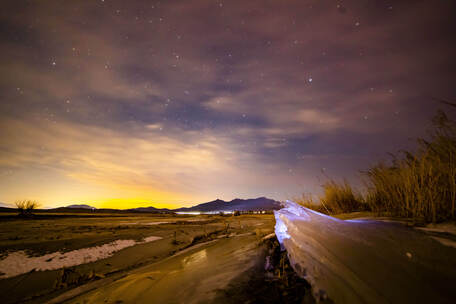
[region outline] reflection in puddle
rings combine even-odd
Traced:
[[[182,262],[184,268],[187,267],[191,267],[201,263],[203,263],[205,262],[207,258],[207,254],[206,249],[199,251],[189,256],[184,258]]]

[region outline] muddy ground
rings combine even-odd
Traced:
[[[306,282],[297,278],[287,263],[286,255],[281,253],[274,238],[263,241],[264,236],[273,233],[274,219],[272,215],[252,215],[230,216],[209,215],[191,216],[174,216],[168,215],[152,216],[134,215],[91,217],[59,217],[39,219],[10,219],[0,221],[0,253],[4,258],[12,251],[25,250],[30,256],[38,256],[58,251],[65,252],[96,246],[119,240],[133,240],[140,241],[147,237],[156,236],[163,239],[126,248],[116,252],[110,257],[89,263],[67,268],[44,271],[33,271],[14,277],[0,280],[0,291],[2,295],[2,303],[35,303],[68,301],[79,303],[95,303],[101,301],[109,303],[148,303],[155,299],[164,302],[196,303],[200,302],[251,303],[275,303],[280,302],[301,303],[306,296],[309,287]],[[265,261],[268,256],[269,264],[265,270]],[[180,290],[179,294],[172,290]]]

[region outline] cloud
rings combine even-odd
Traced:
[[[55,124],[46,122],[34,122],[30,124],[19,121],[3,120],[2,125],[4,132],[3,136],[5,143],[2,147],[2,156],[0,164],[14,168],[21,167],[29,168],[34,166],[45,167],[56,167],[63,172],[74,178],[91,182],[142,187],[161,188],[167,188],[178,183],[184,188],[188,188],[192,185],[191,181],[178,180],[179,175],[193,174],[195,179],[216,172],[230,172],[228,165],[224,161],[231,152],[219,142],[209,136],[196,139],[191,143],[186,143],[161,134],[157,129],[148,128],[141,132],[130,134],[97,127],[88,127],[66,123]],[[192,136],[188,133],[182,136]]]
[[[248,172],[253,168],[259,170],[260,165],[255,163],[252,153],[240,151],[238,145],[231,143],[225,138],[208,133],[203,135],[195,131],[182,132],[182,130],[165,134],[157,127],[149,125],[145,128],[138,126],[136,130],[115,131],[98,127],[78,125],[71,123],[54,123],[46,121],[23,121],[5,119],[1,121],[3,143],[0,147],[0,168],[14,172],[25,170],[32,172],[50,172],[57,177],[69,178],[69,184],[73,182],[102,189],[105,196],[111,189],[112,195],[107,198],[128,194],[135,197],[169,203],[179,199],[206,197],[200,193],[208,193],[216,195],[216,189],[223,187],[234,190],[239,187],[239,182],[248,180],[251,186],[256,177],[256,172]],[[40,176],[29,175],[26,179],[41,185]],[[56,203],[51,194],[48,203]],[[9,177],[3,176],[4,181]]]
[[[267,195],[282,199],[287,194],[318,186],[317,177],[323,166],[337,176],[350,175],[389,151],[412,146],[404,139],[424,134],[427,120],[435,110],[431,97],[454,99],[454,52],[452,3],[407,2],[394,4],[393,8],[383,3],[362,4],[356,1],[345,1],[343,14],[334,3],[319,1],[269,1],[228,1],[223,6],[211,1],[169,2],[152,5],[146,1],[64,2],[35,2],[27,4],[11,1],[6,3],[0,15],[7,34],[1,43],[0,87],[2,96],[0,107],[1,140],[0,177],[8,197],[21,194],[20,190],[7,190],[6,181],[10,187],[21,177],[26,186],[46,184],[40,195],[51,198],[55,191],[65,198],[65,189],[95,197],[137,197],[141,194],[164,201],[224,197]],[[60,186],[53,188],[42,176]]]

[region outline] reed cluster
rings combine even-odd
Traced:
[[[323,185],[323,194],[318,204],[304,197],[296,201],[307,207],[328,214],[335,214],[359,211],[371,211],[381,215],[403,217],[426,222],[437,222],[446,220],[455,219],[456,185],[456,124],[448,118],[444,112],[439,111],[433,120],[433,127],[429,135],[429,139],[418,139],[418,149],[414,152],[402,151],[398,156],[394,156],[390,164],[382,162],[374,165],[363,173],[365,188],[359,193],[354,190],[347,181],[340,183],[330,180]]]
[[[376,165],[365,171],[367,191],[365,197],[365,201],[373,212],[380,213],[388,213],[394,216],[406,217],[429,222],[435,222],[455,218],[456,182],[456,126],[443,112],[439,112],[433,120],[434,126],[429,140],[418,139],[419,147],[415,153],[404,151],[400,157],[395,157],[389,166],[382,163]]]

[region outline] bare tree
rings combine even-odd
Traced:
[[[20,201],[16,201],[15,204],[19,212],[19,214],[24,216],[31,215],[33,211],[39,207],[39,203],[37,201],[31,200],[18,200]]]

